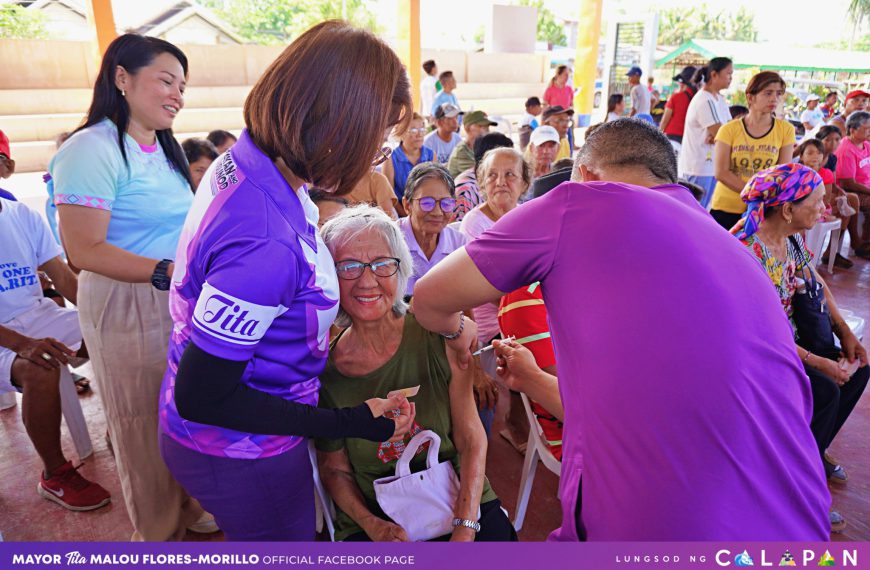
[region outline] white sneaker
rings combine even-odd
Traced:
[[[201,534],[208,534],[220,531],[220,529],[213,516],[207,512],[203,512],[203,513],[198,520],[186,528],[191,532]]]

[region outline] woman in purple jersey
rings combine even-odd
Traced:
[[[235,145],[218,157],[205,176],[181,234],[170,296],[170,311],[174,324],[160,401],[161,454],[175,477],[214,517],[230,541],[314,540],[313,483],[306,437],[361,438],[382,443],[407,433],[414,410],[403,395],[387,399],[372,398],[353,408],[318,409],[319,376],[326,362],[329,330],[337,312],[338,286],[334,263],[317,230],[318,211],[307,195],[307,184],[336,189],[338,195],[345,194],[389,154],[378,146],[394,125],[403,131],[412,113],[409,83],[403,66],[389,47],[371,34],[333,20],[311,28],[284,51],[255,84],[244,106],[246,128]],[[382,417],[386,410],[400,410],[395,420]]]

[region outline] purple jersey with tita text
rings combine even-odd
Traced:
[[[179,416],[174,399],[175,379],[181,357],[189,341],[215,357],[248,362],[241,381],[250,387],[299,403],[316,405],[319,388],[318,376],[325,367],[328,348],[328,330],[337,313],[338,285],[332,258],[316,230],[318,214],[304,187],[292,190],[270,159],[255,146],[245,130],[236,144],[213,163],[199,188],[181,234],[170,296],[170,311],[174,324],[168,351],[168,365],[161,390],[160,419],[162,431],[180,444],[208,455],[248,459],[276,456],[301,442],[302,437],[252,434],[186,420]]]

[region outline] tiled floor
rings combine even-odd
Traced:
[[[109,506],[90,513],[73,513],[40,498],[34,491],[40,467],[20,420],[20,406],[0,412],[0,531],[6,541],[125,541],[130,539],[132,529],[125,510],[113,459],[105,443],[105,427],[99,397],[99,387],[93,384],[94,392],[82,398],[95,448],[95,454],[80,469],[84,475],[101,483],[112,493],[113,501]],[[832,488],[835,507],[848,519],[849,525],[845,533],[833,536],[835,540],[870,541],[870,437],[870,396],[865,395],[830,450],[847,468],[851,478],[845,486]],[[502,394],[488,454],[488,476],[508,511],[513,515],[523,458],[498,434],[508,395]],[[561,513],[557,495],[558,478],[539,465],[528,512],[520,538],[526,541],[542,541],[560,522]],[[837,270],[828,280],[840,305],[850,309],[870,322],[870,262],[856,260],[856,267],[848,271]],[[75,457],[71,441],[64,428],[63,441],[68,457]],[[188,540],[220,540],[220,534],[202,536],[189,533]],[[776,473],[761,473],[758,478],[776,478]]]

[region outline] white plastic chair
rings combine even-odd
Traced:
[[[806,232],[805,242],[807,247],[815,256],[814,262],[817,266],[822,260],[826,237],[831,234],[831,249],[829,256],[828,271],[832,273],[834,263],[839,245],[839,241],[841,230],[841,220],[833,220],[835,221],[817,223],[814,227]]]
[[[92,443],[79,398],[71,372],[66,366],[62,366],[60,374],[59,387],[62,413],[80,460],[85,459],[93,453]]]
[[[335,541],[334,519],[336,515],[333,503],[323,487],[319,472],[316,449],[313,441],[309,439],[308,444],[309,457],[312,467],[316,501],[315,501],[317,521],[316,529],[319,533],[325,524],[329,534],[331,541]]]
[[[840,312],[850,329],[856,336],[859,340],[863,340],[863,335],[865,327],[865,320],[862,318],[856,315],[851,311],[846,309],[840,308]]]
[[[531,407],[531,403],[526,395],[521,393],[522,401],[530,427],[517,502],[516,513],[513,525],[517,533],[521,530],[526,513],[537,467],[538,461],[542,461],[545,467],[558,476],[561,476],[561,463],[549,450],[543,435],[543,431]]]

